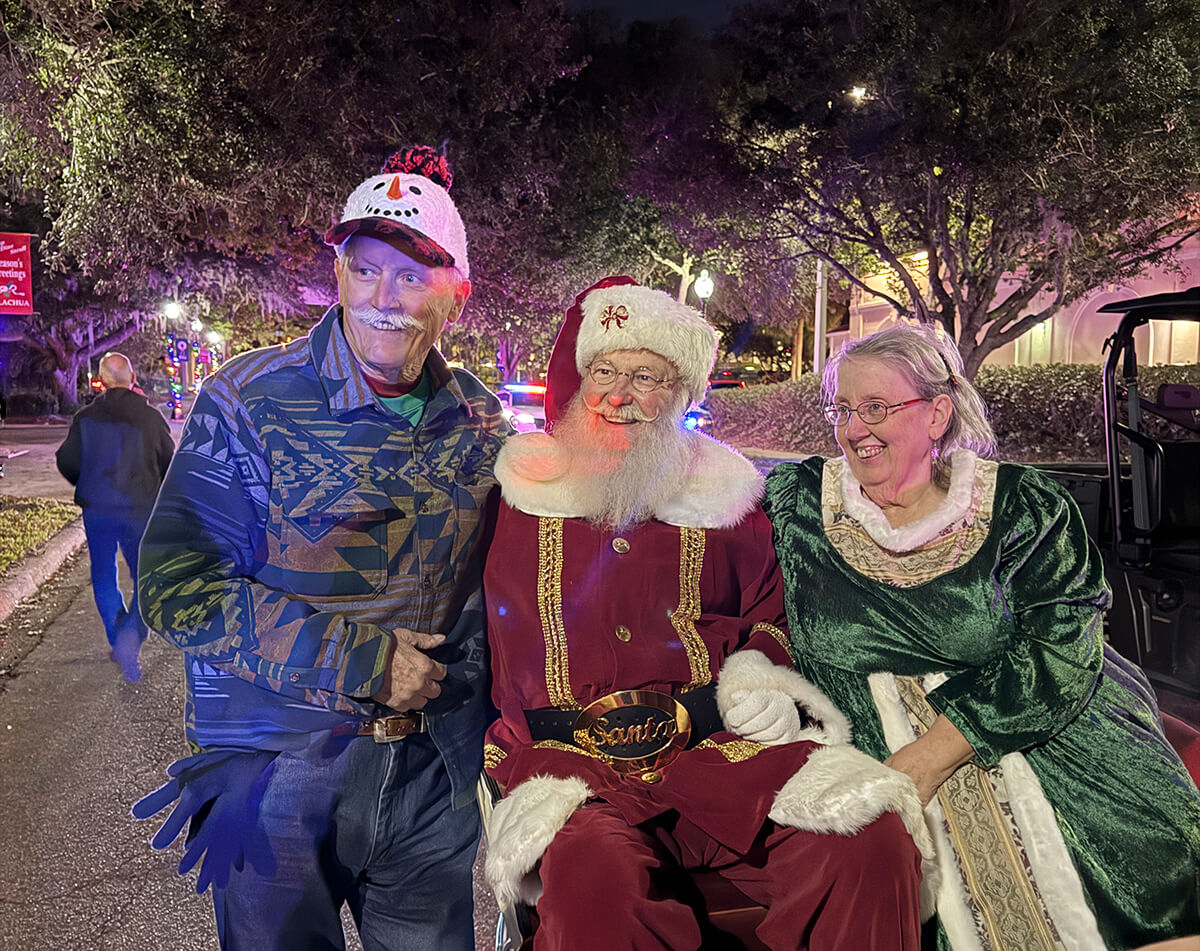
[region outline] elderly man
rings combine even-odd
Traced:
[[[136,591],[127,606],[118,583],[118,551],[123,556],[136,586],[138,567],[138,547],[159,488],[172,457],[175,444],[163,415],[150,406],[136,386],[135,373],[127,356],[112,351],[100,359],[99,374],[104,390],[99,399],[75,413],[67,437],[56,453],[57,469],[75,488],[75,502],[82,508],[94,596],[110,648],[110,658],[118,663],[127,682],[137,682],[142,676],[137,654],[148,633],[139,615]]]
[[[852,750],[845,716],[789,666],[781,580],[760,500],[762,481],[752,465],[728,448],[680,425],[690,399],[702,398],[715,353],[715,334],[697,312],[626,278],[609,278],[580,295],[556,343],[547,385],[552,432],[515,436],[495,463],[503,498],[485,574],[495,704],[502,715],[487,734],[485,767],[506,793],[489,822],[487,872],[501,902],[537,901],[539,949],[696,949],[703,926],[670,881],[680,871],[711,867],[768,910],[757,934],[771,949],[917,948],[921,856],[913,840],[929,845],[912,782]]]
[[[197,399],[143,542],[141,589],[146,620],[186,654],[188,741],[201,754],[172,765],[172,781],[134,807],[139,818],[180,800],[153,843],[162,848],[192,819],[183,871],[206,853],[198,888],[211,883],[222,948],[280,949],[344,947],[339,910],[347,902],[366,948],[473,948],[471,871],[479,831],[473,800],[485,715],[481,568],[495,455],[507,430],[498,400],[472,374],[449,368],[434,346],[447,324],[458,319],[470,292],[466,239],[444,158],[425,147],[399,153],[355,190],[325,242],[335,246],[339,301],[303,339],[236,357],[208,380]]]

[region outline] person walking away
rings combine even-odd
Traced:
[[[127,356],[113,352],[100,359],[99,371],[104,390],[100,397],[74,415],[65,441],[56,452],[56,468],[75,488],[74,500],[83,512],[94,596],[110,648],[110,657],[120,665],[124,678],[132,684],[141,678],[138,654],[148,632],[138,609],[136,589],[127,603],[119,587],[117,556],[122,555],[136,584],[140,540],[173,453],[173,442],[167,421],[135,389],[135,374]]]

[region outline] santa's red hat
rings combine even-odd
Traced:
[[[629,276],[611,276],[600,280],[577,296],[574,305],[569,309],[555,342],[548,368],[545,407],[548,428],[562,415],[567,405],[580,387],[583,373],[596,356],[616,350],[648,350],[664,357],[674,365],[690,398],[698,403],[704,396],[709,374],[716,358],[717,340],[715,332],[699,312],[663,292],[640,285]]]

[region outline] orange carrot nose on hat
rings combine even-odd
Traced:
[[[423,263],[437,267],[457,267],[464,279],[470,278],[465,229],[455,204],[448,194],[453,178],[444,155],[427,146],[413,146],[393,154],[384,165],[381,174],[367,179],[352,192],[343,211],[341,222],[331,227],[324,236],[325,244],[337,246],[353,235],[371,236],[387,241]]]

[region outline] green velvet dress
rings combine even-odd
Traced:
[[[1001,758],[1031,774],[1028,780],[1062,838],[1057,844],[1067,876],[1074,870],[1103,942],[1114,949],[1200,932],[1200,794],[1162,733],[1154,695],[1141,670],[1102,644],[1102,614],[1109,599],[1101,565],[1073,501],[1057,484],[1024,466],[978,462],[990,474],[981,503],[969,508],[960,533],[948,529],[942,549],[903,563],[907,578],[886,578],[891,553],[883,552],[880,571],[861,570],[864,556],[843,557],[847,544],[830,542],[840,534],[870,548],[854,519],[837,505],[845,480],[842,460],[813,459],[778,466],[768,477],[766,506],[787,588],[787,609],[796,664],[852,721],[856,746],[882,761],[890,751],[878,677],[894,683],[925,677],[930,717],[943,712],[970,742],[976,754],[972,770],[984,777],[1002,772]],[[948,948],[946,912],[939,891],[939,944]],[[978,947],[1020,946],[982,937]]]

